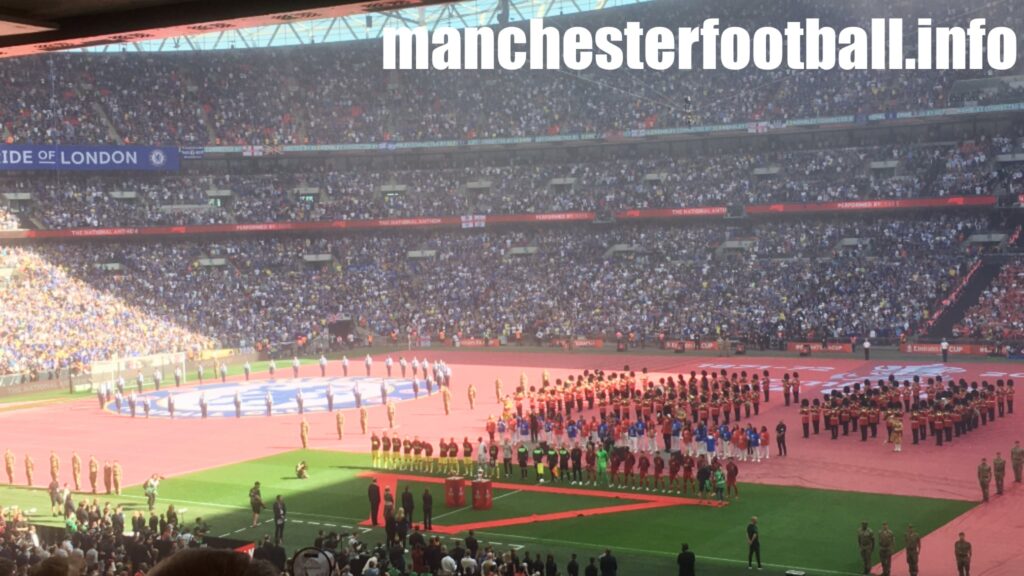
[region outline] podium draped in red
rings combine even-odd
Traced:
[[[458,508],[466,505],[465,483],[465,479],[461,477],[450,477],[445,479],[445,502],[447,507],[452,508]]]
[[[478,510],[488,510],[492,508],[493,496],[492,480],[477,480],[472,483],[472,499],[473,509]]]

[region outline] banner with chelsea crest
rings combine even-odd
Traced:
[[[0,171],[9,170],[55,170],[78,171],[178,171],[180,164],[180,157],[178,149],[173,147],[121,146],[76,146],[54,145],[1,145],[0,150]]]

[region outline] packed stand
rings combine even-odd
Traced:
[[[1018,160],[1000,164],[998,184],[1004,193],[1014,196],[1018,196],[1024,192],[1024,160]],[[1024,128],[1016,131],[1013,136],[1001,136],[993,138],[993,153],[1000,155],[1013,155],[1024,158]]]
[[[77,73],[77,65],[74,60],[61,57],[26,59],[5,59],[0,68],[0,136],[5,144],[38,143],[73,143],[110,144],[105,124],[90,104]]]
[[[959,80],[990,78],[979,71],[812,71],[793,74],[786,70],[694,70],[676,74],[652,71],[566,73],[562,71],[412,72],[395,73],[381,69],[379,41],[367,41],[292,48],[151,54],[131,52],[100,54],[57,54],[5,61],[0,69],[0,124],[9,142],[197,144],[258,145],[349,143],[558,135],[573,133],[611,133],[700,125],[904,111],[1022,100],[1024,92],[1008,84],[979,91],[954,87]],[[809,4],[702,1],[698,4],[664,1],[547,19],[548,25],[598,27],[636,20],[645,26],[691,24],[726,13],[732,16],[725,24],[751,29],[819,16]],[[993,3],[970,12],[952,0],[941,0],[927,6],[935,25],[965,25],[969,15],[1020,29],[1022,16],[1013,3]],[[864,25],[873,5],[865,0],[834,7],[829,26]],[[920,3],[890,3],[890,16],[913,21],[922,14]]]
[[[20,228],[20,221],[16,214],[1,206],[0,207],[0,231],[16,230]]]
[[[0,508],[0,574],[8,576],[3,569],[10,568],[18,571],[10,574],[101,574],[113,576],[126,576],[146,573],[157,564],[183,550],[204,548],[209,525],[198,517],[194,524],[186,522],[171,504],[164,513],[150,510],[148,515],[139,510],[129,514],[123,507],[107,501],[102,504],[94,494],[91,498],[81,495],[81,501],[65,487],[60,487],[54,480],[49,489],[53,515],[63,519],[63,529],[37,527],[23,510],[16,506]]]
[[[36,220],[44,228],[53,229],[132,225],[198,225],[228,222],[231,218],[221,207],[211,203],[205,192],[216,185],[212,176],[109,177],[105,176],[78,176],[63,174],[36,174],[31,177],[9,179],[4,184],[6,190],[30,194],[33,200],[22,218]],[[135,197],[114,197],[117,192],[127,192]]]
[[[1024,340],[1024,265],[1017,263],[1010,263],[1004,267],[988,289],[981,295],[977,304],[970,308],[956,330],[958,335],[970,338],[1004,342]]]
[[[191,351],[212,346],[212,340],[189,330],[159,314],[146,302],[127,303],[117,284],[124,284],[123,279],[109,279],[101,285],[91,285],[80,277],[81,270],[70,269],[55,262],[51,255],[44,255],[32,248],[4,245],[0,250],[0,268],[11,272],[10,277],[0,281],[3,313],[0,317],[0,374],[23,373],[58,375],[63,369],[81,373],[92,361],[106,360],[115,356],[126,357],[173,351]],[[86,249],[80,264],[91,267]]]
[[[420,232],[397,235],[355,235],[332,238],[262,238],[196,243],[67,244],[5,249],[5,259],[19,269],[3,307],[16,313],[5,315],[4,370],[39,369],[102,358],[205,345],[214,339],[227,346],[289,342],[320,333],[328,317],[351,317],[378,334],[402,333],[412,326],[427,335],[443,330],[466,337],[506,337],[515,330],[544,339],[562,335],[608,336],[628,327],[652,339],[660,330],[678,336],[806,339],[810,334],[840,338],[872,332],[891,339],[913,330],[960,280],[972,257],[958,245],[969,229],[984,228],[985,222],[944,217],[919,220],[875,220],[871,224],[799,224],[800,235],[788,235],[785,222],[734,230],[722,224],[681,227],[648,225],[596,230],[585,227],[515,231]],[[847,235],[866,240],[855,252],[826,245]],[[727,239],[754,238],[750,251],[720,251]],[[304,263],[305,254],[329,254],[332,260],[321,264]],[[223,258],[223,265],[204,265],[200,260]]]
[[[1020,163],[994,163],[993,156],[1006,146],[1005,139],[980,138],[956,144],[798,150],[772,153],[741,151],[725,154],[674,155],[662,152],[639,154],[631,151],[576,162],[534,161],[513,157],[506,165],[486,166],[473,159],[458,159],[439,167],[383,167],[356,164],[349,168],[331,168],[315,162],[297,169],[254,173],[221,173],[189,170],[177,175],[147,176],[88,176],[61,174],[8,177],[0,185],[6,191],[30,193],[32,199],[24,213],[44,228],[61,228],[341,220],[488,214],[522,214],[568,211],[608,211],[785,202],[819,202],[1008,193],[1018,189],[1022,180]],[[114,198],[116,191],[134,192],[135,198]],[[227,196],[211,195],[210,190],[231,191]],[[896,167],[874,163],[895,160]]]
[[[106,117],[124,144],[158,145],[200,145],[208,143],[207,119],[202,112],[189,71],[178,62],[151,54],[133,54],[137,58],[117,58],[117,66],[111,66],[111,59],[102,57],[73,60],[81,84],[91,88],[90,99],[102,105]]]

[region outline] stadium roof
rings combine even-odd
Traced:
[[[0,0],[0,57],[13,57],[110,44],[164,39],[278,24],[285,26],[308,20],[370,14],[403,8],[444,4],[452,0],[287,0],[153,0]]]
[[[460,2],[422,6],[386,12],[278,23],[241,29],[219,30],[203,34],[88,47],[79,50],[91,52],[137,51],[142,52],[159,52],[238,49],[306,45],[352,41],[379,38],[385,28],[450,26],[456,28],[498,25],[503,0],[468,0]],[[509,0],[509,21],[514,22],[540,17],[571,14],[652,1],[650,0]]]

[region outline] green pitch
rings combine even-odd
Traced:
[[[911,523],[924,536],[972,507],[970,502],[744,484],[740,484],[741,498],[724,508],[684,506],[533,523],[477,532],[478,539],[502,552],[510,547],[531,552],[552,553],[563,569],[571,553],[578,553],[581,564],[610,547],[617,556],[622,574],[673,574],[680,544],[686,541],[697,554],[699,574],[718,576],[746,573],[745,527],[751,516],[759,516],[765,574],[778,574],[797,566],[813,574],[858,574],[860,564],[854,536],[861,520],[868,520],[875,530],[886,520],[897,534],[900,548],[906,523]],[[279,494],[284,497],[289,513],[285,542],[290,551],[312,544],[317,531],[358,532],[369,546],[383,539],[383,530],[358,527],[368,516],[367,479],[357,476],[368,471],[369,456],[325,451],[298,451],[164,480],[160,485],[157,514],[173,503],[187,526],[199,515],[211,525],[211,534],[251,541],[273,533],[270,510],[262,512],[261,524],[253,529],[247,494],[254,481],[260,480],[267,505]],[[494,509],[484,512],[445,508],[442,486],[416,482],[410,485],[417,498],[428,485],[435,497],[434,524],[458,524],[526,515],[617,505],[624,501],[612,498],[495,490]],[[0,505],[36,509],[34,521],[57,525],[60,519],[49,516],[49,500],[44,491],[2,487],[0,491]],[[141,487],[131,487],[121,496],[109,500],[125,504],[127,517],[135,510],[146,510]],[[295,479],[293,466],[303,458],[310,465],[310,479]],[[442,540],[453,545],[452,536]],[[419,509],[413,515],[419,522]]]

